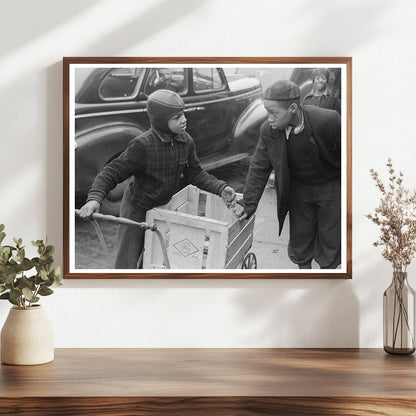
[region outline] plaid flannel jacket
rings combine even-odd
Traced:
[[[191,136],[186,132],[172,137],[159,132],[152,128],[131,141],[125,151],[117,158],[104,167],[95,180],[89,192],[87,201],[96,200],[101,204],[107,193],[117,185],[130,177],[129,183],[131,198],[130,202],[139,209],[147,210],[157,206],[166,204],[179,189],[181,175],[183,174],[187,183],[192,184],[203,190],[219,195],[227,185],[224,181],[219,180],[202,169],[195,150],[195,145]]]

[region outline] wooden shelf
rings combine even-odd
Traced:
[[[0,370],[0,414],[53,416],[64,415],[167,415],[171,416],[274,415],[315,415],[348,416],[374,414],[410,416],[416,415],[416,362],[414,356],[389,356],[379,349],[57,349],[54,362],[39,366],[15,366],[1,365]]]

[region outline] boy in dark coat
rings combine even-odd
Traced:
[[[339,114],[335,111],[312,106],[299,106],[300,92],[299,87],[291,81],[281,80],[271,85],[265,92],[264,104],[269,118],[261,125],[259,141],[251,162],[246,182],[243,199],[235,205],[234,212],[238,218],[243,219],[253,214],[256,210],[271,171],[274,169],[276,180],[277,211],[279,223],[279,236],[288,211],[290,220],[290,237],[288,252],[290,259],[301,269],[310,269],[313,258],[323,268],[337,268],[341,262],[341,124]]]
[[[196,155],[194,141],[186,131],[186,119],[184,113],[184,103],[181,97],[174,92],[162,89],[156,91],[149,96],[147,102],[147,110],[151,125],[150,129],[132,140],[125,151],[116,159],[104,167],[95,180],[88,194],[87,203],[80,209],[80,218],[89,219],[93,213],[98,211],[106,194],[118,184],[131,177],[124,193],[120,210],[120,216],[138,222],[144,222],[147,210],[168,203],[171,198],[180,188],[180,180],[182,173],[187,183],[192,184],[201,189],[221,196],[228,207],[235,198],[235,191],[225,183],[203,170]],[[119,225],[117,253],[115,264],[115,269],[136,269],[138,261],[144,245],[144,231],[135,226]]]

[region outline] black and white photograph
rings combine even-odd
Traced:
[[[351,259],[351,58],[144,58],[64,58],[64,277],[118,278],[351,278]]]

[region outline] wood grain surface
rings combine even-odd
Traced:
[[[202,415],[343,415],[416,415],[416,366],[414,356],[391,356],[378,349],[145,349],[57,349],[55,361],[41,366],[0,366],[0,414],[33,415]]]

